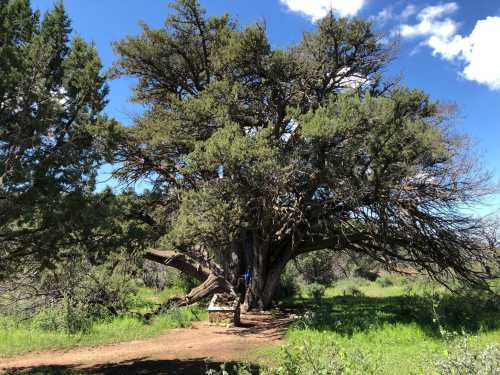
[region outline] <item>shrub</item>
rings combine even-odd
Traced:
[[[177,289],[181,290],[186,293],[187,293],[197,286],[199,285],[199,281],[194,278],[188,275],[179,272],[175,274],[178,276],[173,280],[170,283],[171,287]]]
[[[336,271],[338,258],[332,256],[329,251],[316,251],[318,252],[300,255],[293,264],[306,283],[317,283],[325,285],[329,285],[340,276]]]
[[[498,329],[500,326],[500,322],[498,318],[500,314],[500,307],[499,300],[494,296],[487,296],[483,297],[479,296],[467,296],[446,295],[442,296],[426,296],[427,302],[432,308],[433,318],[434,322],[439,324],[443,330],[473,333],[477,333],[482,329],[489,330]]]
[[[38,273],[21,274],[10,282],[4,285],[0,285],[0,294],[2,298],[0,305],[0,314],[22,316],[28,318],[41,314],[38,318],[47,322],[41,324],[45,326],[53,326],[56,320],[60,322],[63,310],[67,310],[71,313],[82,310],[82,314],[93,319],[97,319],[113,315],[118,315],[129,310],[136,288],[132,280],[134,267],[126,256],[121,254],[113,254],[107,261],[99,265],[94,265],[82,255],[62,260],[56,264],[54,268],[44,270]],[[5,287],[6,292],[2,292]]]
[[[392,280],[386,277],[378,277],[376,280],[376,282],[379,286],[383,288],[388,287],[393,285],[393,284]]]
[[[344,353],[340,352],[333,344],[326,347],[308,341],[298,347],[289,347],[284,349],[284,355],[279,365],[274,368],[267,369],[264,373],[267,375],[314,375],[320,374],[329,375],[339,375],[343,374],[345,369],[344,358]]]
[[[365,267],[358,267],[354,272],[354,276],[362,278],[370,281],[374,281],[379,277],[378,273],[374,272],[369,269]]]
[[[140,271],[140,278],[145,286],[158,290],[162,290],[172,285],[173,280],[170,276],[170,273],[168,272],[168,268],[163,265],[153,261],[145,260]]]
[[[54,306],[48,307],[42,310],[33,317],[32,322],[33,327],[36,328],[47,331],[61,331],[69,333],[84,332],[89,330],[94,319],[95,319],[86,307],[86,306],[79,302],[73,300],[68,296]]]
[[[364,296],[364,293],[360,290],[354,286],[347,286],[343,288],[342,287],[341,291],[344,296],[349,296],[360,297]]]
[[[176,327],[183,328],[187,328],[191,326],[192,319],[190,315],[186,313],[187,312],[183,309],[178,307],[172,307],[174,308],[170,308],[167,312],[167,315],[175,321],[176,325]]]
[[[500,346],[495,344],[491,344],[481,349],[472,347],[470,339],[465,338],[459,341],[457,345],[448,353],[446,359],[442,360],[437,363],[436,370],[441,375],[496,375],[500,374]]]
[[[258,371],[248,366],[238,366],[231,368],[226,365],[221,366],[221,371],[209,370],[206,375],[250,375],[254,374],[269,375],[348,375],[361,374],[365,375],[378,374],[377,362],[360,351],[347,352],[339,349],[333,342],[323,343],[308,339],[297,345],[289,345],[282,349],[282,353],[276,364],[271,367],[262,368]]]
[[[306,292],[308,296],[312,298],[317,302],[319,302],[325,293],[326,289],[326,287],[325,286],[318,283],[313,283],[306,286]]]
[[[280,286],[277,290],[275,297],[278,300],[280,300],[296,296],[296,295],[300,294],[302,288],[301,283],[301,278],[296,269],[291,266],[287,266],[285,270],[280,277]]]

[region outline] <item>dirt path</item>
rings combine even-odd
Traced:
[[[126,342],[99,347],[87,348],[77,348],[68,350],[26,354],[12,358],[0,359],[0,373],[8,369],[16,369],[14,373],[26,369],[49,366],[57,373],[65,369],[83,369],[84,373],[95,374],[205,374],[207,367],[207,360],[215,364],[224,362],[244,360],[248,353],[260,347],[278,344],[290,320],[289,316],[282,316],[274,317],[268,314],[249,314],[242,316],[243,327],[229,328],[211,326],[206,322],[195,322],[192,328],[186,329],[175,329],[164,335],[145,340]]]

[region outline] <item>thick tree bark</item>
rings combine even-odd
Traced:
[[[178,306],[178,307],[191,305],[199,301],[208,296],[218,293],[226,293],[237,296],[231,284],[229,283],[222,277],[211,274],[203,283],[193,289],[184,297],[174,297],[169,299],[160,306],[155,312],[158,313],[167,310],[173,306]]]
[[[185,255],[172,251],[150,250],[146,252],[145,257],[146,259],[168,266],[172,267],[177,269],[183,273],[192,277],[200,281],[204,281],[210,276],[210,271],[200,265],[195,265],[193,261],[189,260]]]
[[[280,282],[280,277],[291,256],[292,250],[289,249],[280,254],[271,262],[271,249],[268,241],[259,242],[254,240],[252,273],[250,285],[248,287],[245,296],[243,307],[244,310],[264,310],[271,307],[275,294]]]
[[[251,270],[251,280],[244,293],[244,303],[242,307],[245,310],[264,310],[271,307],[280,279],[281,274],[290,258],[287,252],[271,263],[269,258],[270,252],[268,241],[258,241],[252,235],[251,244],[248,248],[244,250],[244,241],[240,241],[241,251],[231,249],[231,261],[224,265],[224,275],[213,272],[200,266],[195,265],[193,261],[185,255],[171,251],[150,250],[145,255],[147,259],[175,268],[186,274],[196,278],[203,283],[194,288],[184,298],[174,298],[164,303],[157,311],[161,311],[173,305],[183,306],[195,303],[210,295],[217,293],[227,293],[237,296],[236,287],[244,272]],[[249,258],[246,250],[252,252]]]
[[[289,259],[284,258],[279,261],[278,264],[274,265],[269,271],[267,277],[265,287],[262,294],[262,299],[264,308],[269,308],[272,303],[278,287],[279,287],[281,275]]]
[[[224,277],[218,276],[212,274],[208,277],[206,281],[191,290],[189,294],[185,298],[185,304],[191,304],[196,302],[208,296],[212,295],[216,293],[228,293],[234,295],[236,298],[236,294],[233,287]]]
[[[227,280],[224,276],[219,275],[200,265],[196,265],[195,262],[183,254],[171,251],[148,250],[145,255],[146,259],[174,268],[202,282],[201,284],[194,288],[184,297],[175,297],[168,300],[161,305],[156,311],[157,314],[173,306],[186,306],[197,302],[208,296],[218,293],[227,293],[237,297],[233,284]]]
[[[244,310],[265,310],[271,307],[275,295],[280,282],[280,277],[287,262],[281,261],[280,262],[269,269],[270,270],[260,269],[259,278],[252,277],[250,284],[245,295],[245,301],[243,307]]]

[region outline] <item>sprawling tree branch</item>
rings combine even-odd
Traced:
[[[186,256],[182,254],[172,251],[148,250],[145,254],[145,258],[152,261],[177,269],[183,273],[196,279],[203,282],[209,277],[210,271],[200,265],[195,265],[195,263]]]
[[[196,0],[179,0],[165,27],[157,30],[145,26],[142,35],[128,38],[114,45],[121,59],[115,64],[115,74],[132,76],[138,79],[134,99],[149,106],[149,110],[136,121],[136,126],[124,130],[114,155],[121,166],[117,171],[118,177],[131,182],[144,178],[152,179],[153,192],[169,203],[168,210],[159,204],[147,203],[142,211],[151,216],[156,238],[165,238],[181,255],[148,251],[148,258],[179,268],[205,282],[191,295],[199,296],[221,287],[222,278],[234,284],[244,275],[250,284],[245,292],[250,307],[268,307],[279,282],[279,277],[288,261],[301,254],[326,249],[334,254],[344,251],[368,255],[387,266],[404,262],[437,278],[457,277],[467,282],[484,285],[489,276],[488,263],[499,261],[492,256],[483,233],[484,223],[464,213],[463,207],[474,205],[493,191],[487,178],[468,155],[466,141],[451,131],[452,114],[450,108],[432,100],[425,93],[382,81],[381,70],[392,58],[392,47],[382,43],[383,36],[373,31],[371,23],[358,19],[336,18],[331,14],[320,21],[316,30],[306,33],[298,45],[282,50],[272,48],[263,25],[253,25],[240,29],[228,16],[207,18]]]

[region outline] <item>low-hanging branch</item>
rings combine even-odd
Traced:
[[[185,255],[174,251],[173,251],[149,250],[145,252],[145,258],[151,261],[175,268],[181,272],[200,281],[204,281],[208,278],[210,274],[210,270],[205,268],[191,260]]]
[[[426,93],[384,80],[381,73],[395,51],[367,20],[326,16],[294,46],[274,50],[261,23],[241,28],[228,15],[208,18],[197,0],[177,0],[173,15],[162,29],[145,28],[139,36],[129,37],[113,45],[119,57],[113,68],[113,76],[131,76],[137,80],[134,98],[151,108],[131,127],[123,128],[112,152],[120,167],[116,175],[127,183],[147,178],[154,187],[138,199],[139,211],[149,214],[141,219],[150,225],[147,236],[156,242],[160,237],[172,242],[179,253],[148,251],[147,258],[175,267],[202,282],[183,303],[222,289],[238,289],[249,308],[270,308],[286,264],[302,254],[328,250],[333,258],[344,251],[370,257],[388,267],[404,263],[445,282],[452,276],[475,286],[486,286],[499,260],[481,231],[490,225],[464,213],[463,207],[473,205],[496,190],[488,177],[468,155],[467,141],[452,130],[454,107],[432,100]]]

